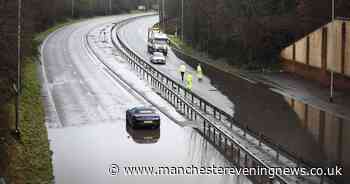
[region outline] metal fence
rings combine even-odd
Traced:
[[[133,70],[139,74],[143,80],[147,81],[154,89],[158,91],[161,96],[166,100],[182,114],[190,120],[202,123],[200,130],[204,136],[214,144],[221,152],[225,153],[225,156],[231,158],[230,161],[234,162],[237,166],[246,167],[260,167],[271,168],[238,142],[212,122],[211,118],[206,117],[210,114],[217,119],[230,118],[226,114],[219,110],[214,106],[205,101],[182,86],[158,71],[139,57],[133,54],[127,47],[123,46],[123,49],[119,48],[115,42],[117,48],[123,55],[131,66]],[[272,178],[266,175],[267,176],[256,176],[254,180],[258,183],[262,183],[287,184],[287,181],[283,177],[279,176]],[[115,26],[120,26],[131,20],[129,19],[120,23]]]
[[[259,140],[259,145],[264,144],[271,146],[276,152],[275,157],[278,161],[281,153],[280,146],[273,143],[270,139],[259,133],[257,133],[236,121],[234,117],[225,112],[186,88],[169,77],[161,73],[150,64],[135,53],[121,40],[118,34],[117,35],[116,35],[118,43],[112,39],[114,45],[127,60],[133,69],[140,74],[143,79],[151,84],[152,87],[159,92],[159,94],[181,113],[189,119],[198,122],[202,123],[200,130],[206,139],[207,139],[211,142],[231,161],[238,166],[243,167],[260,167],[271,168],[239,143],[230,135],[215,124],[218,121],[222,123],[241,128],[245,137],[247,133]],[[258,176],[252,178],[258,183],[269,183],[284,184],[288,183],[283,177],[279,175],[272,179],[267,176]],[[282,152],[283,155],[298,163],[298,166],[309,167],[305,163],[288,152]],[[139,17],[128,19],[116,24],[112,29],[117,29],[131,21]],[[325,177],[321,176],[318,183],[323,184],[325,180]],[[114,34],[112,30],[110,34]]]

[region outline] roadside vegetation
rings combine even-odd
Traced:
[[[44,118],[44,110],[41,97],[40,88],[41,88],[38,76],[36,60],[33,56],[33,58],[27,58],[26,64],[23,68],[23,85],[21,99],[22,101],[20,111],[21,113],[20,118],[21,122],[20,127],[21,133],[20,140],[12,140],[8,147],[9,159],[9,166],[6,173],[7,177],[9,183],[52,183],[53,175],[52,170],[51,157]],[[10,111],[10,127],[14,127],[14,111]],[[13,105],[9,105],[10,109],[14,109]]]
[[[28,0],[23,2],[22,11],[22,33],[21,37],[22,43],[22,91],[20,109],[20,125],[21,135],[18,140],[12,133],[15,128],[15,113],[14,106],[16,94],[13,87],[17,80],[17,27],[18,13],[17,11],[18,1],[0,1],[0,108],[0,183],[3,178],[7,183],[16,184],[29,183],[38,184],[53,183],[53,175],[52,170],[51,155],[45,123],[45,117],[44,108],[42,102],[40,80],[38,70],[39,46],[50,33],[64,26],[89,17],[114,14],[127,13],[134,9],[139,5],[144,5],[148,9],[154,5],[155,0],[111,0],[113,6],[109,7],[109,0],[84,0],[76,1],[73,18],[72,19],[71,0]]]
[[[256,70],[260,68],[274,68],[279,61],[279,57],[281,50],[306,34],[311,32],[330,21],[332,12],[331,5],[332,1],[326,0],[218,0],[189,0],[185,1],[177,0],[164,0],[165,11],[160,13],[161,20],[164,20],[166,32],[171,35],[180,35],[183,29],[185,44],[178,43],[178,39],[172,38],[172,40],[182,46],[185,51],[191,50],[185,45],[190,46],[199,53],[208,53],[212,59],[225,59],[231,64],[245,69]],[[345,0],[340,0],[336,2],[336,17],[349,17],[350,2]],[[182,10],[184,16],[182,21]]]
[[[37,183],[44,184],[53,182],[53,175],[51,155],[52,154],[49,148],[48,136],[45,124],[45,120],[44,107],[42,102],[40,74],[38,69],[39,65],[39,52],[32,52],[32,56],[25,58],[23,68],[22,89],[20,113],[20,131],[21,129],[20,139],[14,138],[10,130],[4,131],[5,127],[3,127],[3,137],[4,143],[0,149],[6,161],[2,165],[4,168],[3,175],[8,183],[14,183],[18,184],[25,183]],[[36,35],[33,40],[33,48],[39,48],[39,46],[49,34],[62,27],[76,22],[81,20],[67,19],[43,32]],[[15,118],[14,103],[11,101],[2,107],[2,114],[7,114],[6,119],[11,130],[15,128]]]

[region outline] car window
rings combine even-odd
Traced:
[[[137,113],[144,114],[153,114],[154,112],[154,110],[150,109],[141,109],[137,111]]]
[[[158,56],[163,56],[163,54],[159,53],[154,53],[154,55],[160,57]]]
[[[156,39],[155,42],[157,44],[167,44],[167,40],[163,39]]]

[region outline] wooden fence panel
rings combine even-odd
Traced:
[[[296,47],[296,59],[295,57],[296,62],[297,62],[301,63],[306,64],[307,55],[306,57],[307,50],[307,41],[306,37],[300,40],[295,43]]]
[[[319,68],[321,68],[322,64],[322,29],[318,29],[318,30],[310,34],[310,57],[309,64],[314,67]]]
[[[350,22],[346,22],[346,26],[345,43],[345,56],[344,73],[345,75],[350,77]]]
[[[342,22],[340,21],[335,21],[327,25],[328,29],[327,40],[327,70],[336,72],[337,73],[341,73],[341,67],[342,63],[341,58],[341,26]]]

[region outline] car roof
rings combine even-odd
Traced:
[[[155,109],[151,107],[141,106],[137,107],[135,107],[131,110],[138,110],[136,111],[144,110],[148,110],[155,111]]]
[[[168,39],[167,35],[163,33],[161,33],[155,32],[154,34],[154,38],[159,39]]]
[[[153,55],[156,56],[164,56],[163,53],[159,52],[154,52]]]

